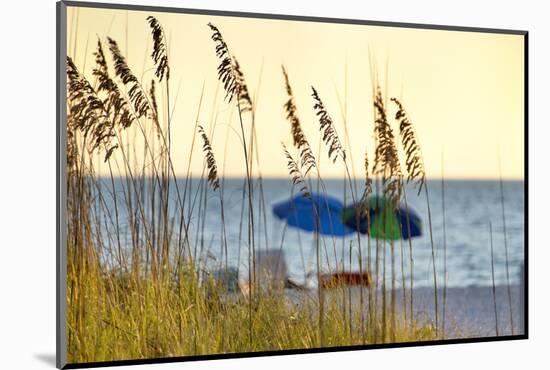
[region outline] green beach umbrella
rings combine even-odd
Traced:
[[[414,211],[408,207],[394,206],[390,199],[382,196],[372,196],[367,199],[368,216],[360,211],[363,205],[359,203],[346,207],[342,211],[342,219],[345,225],[363,234],[368,234],[374,238],[384,240],[392,240],[407,239],[422,235],[422,226],[420,217]]]

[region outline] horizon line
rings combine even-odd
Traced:
[[[511,176],[505,177],[458,177],[452,176],[448,177],[434,176],[426,178],[427,181],[439,181],[443,180],[448,181],[516,181],[525,181],[525,176],[521,177],[515,177]],[[261,175],[262,180],[278,180],[287,179],[291,181],[287,174],[279,176],[275,175]],[[224,176],[219,176],[219,179],[235,180],[246,178],[246,175],[228,175]],[[333,176],[325,176],[320,178],[323,180],[349,180],[344,176],[339,177]],[[102,178],[110,178],[110,174],[100,174],[95,177]],[[185,178],[187,174],[176,174],[175,177],[180,178]],[[113,175],[113,178],[125,178],[128,176],[122,175]],[[190,175],[189,178],[197,179],[202,176]],[[357,178],[353,181],[364,181],[364,178]],[[260,178],[258,176],[252,176],[252,180]],[[380,177],[373,177],[372,180],[380,179]],[[146,175],[149,178],[154,176],[152,175]],[[415,182],[412,179],[411,182]]]

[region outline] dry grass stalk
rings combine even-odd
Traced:
[[[300,151],[300,164],[304,171],[304,176],[306,176],[312,168],[316,167],[316,160],[310,145],[306,138],[301,126],[297,111],[295,100],[290,83],[289,78],[284,66],[282,66],[282,71],[284,76],[286,91],[288,96],[288,100],[284,105],[287,119],[291,125],[291,131],[294,146]]]
[[[401,183],[402,174],[398,155],[398,151],[395,142],[393,131],[388,121],[381,90],[378,85],[374,101],[375,115],[375,134],[378,141],[375,152],[375,156],[373,168],[374,175],[381,175],[384,189],[384,195],[391,199],[393,204],[397,206],[399,202],[402,190]]]
[[[406,155],[406,167],[408,174],[407,182],[414,181],[418,189],[418,193],[419,195],[425,183],[426,177],[421,149],[421,148],[417,141],[414,128],[401,102],[396,98],[391,98],[398,108],[395,118],[399,123],[400,134],[402,142],[403,149]]]
[[[147,20],[151,28],[153,39],[153,51],[151,56],[156,66],[155,74],[160,81],[162,81],[164,76],[166,76],[166,80],[169,80],[170,70],[168,60],[167,48],[167,44],[164,32],[162,27],[156,18],[152,16],[148,16]]]
[[[214,154],[209,140],[202,126],[200,124],[198,127],[199,134],[201,135],[203,142],[203,152],[205,155],[208,171],[208,181],[210,185],[214,191],[220,187],[217,169],[217,166]]]
[[[514,327],[512,299],[510,279],[509,266],[509,256],[507,238],[507,230],[505,210],[505,203],[504,188],[502,176],[501,164],[500,153],[498,153],[499,180],[500,200],[501,204],[503,232],[504,245],[505,255],[506,277],[507,292],[509,309],[509,317],[511,334],[514,335]]]
[[[323,140],[329,149],[328,154],[329,160],[330,158],[334,164],[339,157],[345,162],[346,158],[346,154],[335,129],[333,121],[325,107],[316,89],[312,85],[312,96],[314,99],[314,109],[319,119],[321,132],[323,130]]]
[[[160,132],[160,123],[158,119],[159,115],[158,114],[158,105],[156,95],[156,85],[154,79],[151,80],[151,85],[149,91],[149,97],[151,104],[152,113],[149,117],[153,120],[156,131],[157,137],[160,141],[161,130]]]
[[[419,188],[418,193],[423,189],[425,193],[428,213],[428,220],[432,259],[434,288],[435,325],[436,333],[439,329],[439,311],[438,290],[435,245],[433,239],[432,220],[428,186],[426,179],[425,169],[421,149],[417,141],[414,128],[399,100],[392,98],[391,100],[399,107],[395,117],[400,123],[400,134],[403,148],[405,152],[406,158],[408,177],[407,181],[415,181]]]
[[[288,160],[287,165],[287,169],[289,170],[289,174],[292,180],[293,185],[300,186],[300,191],[304,197],[310,197],[310,193],[307,187],[306,183],[305,178],[296,161],[288,151],[288,150],[284,143],[282,143],[283,150],[286,158]]]
[[[211,38],[216,44],[215,51],[220,63],[217,68],[218,72],[218,78],[222,83],[226,92],[225,100],[230,103],[236,97],[239,107],[241,113],[252,111],[253,104],[239,63],[238,63],[237,59],[230,54],[229,49],[221,33],[217,27],[211,23],[207,24],[213,32]]]
[[[107,161],[119,144],[112,144],[112,140],[116,135],[114,124],[110,118],[104,104],[86,78],[80,73],[70,57],[67,58],[68,99],[71,103],[69,109],[69,114],[68,127],[73,130],[78,130],[83,134],[84,138],[90,137],[90,144],[87,150],[91,153],[101,147],[105,148],[107,152],[104,160]]]
[[[241,113],[248,112],[252,112],[253,108],[253,105],[251,97],[248,91],[247,85],[242,71],[240,65],[235,57],[233,57],[233,67],[235,78],[237,82],[237,96],[239,104],[240,111]]]
[[[103,101],[107,113],[112,115],[112,121],[126,128],[130,127],[134,122],[135,118],[128,108],[127,103],[116,83],[112,79],[109,74],[107,65],[101,41],[98,39],[97,49],[94,54],[96,63],[96,67],[92,73],[97,79],[98,84],[97,89],[97,93],[105,93],[107,97]]]
[[[370,165],[367,151],[366,153],[365,151],[364,163],[365,177],[365,181],[363,193],[361,199],[362,211],[361,209],[362,214],[364,214],[368,215],[368,207],[367,200],[368,196],[372,193],[372,179],[370,175],[370,169],[369,171]]]
[[[253,312],[252,303],[254,295],[256,278],[255,254],[254,218],[253,195],[253,190],[251,168],[252,162],[249,162],[249,158],[243,121],[243,113],[248,112],[254,113],[253,104],[240,66],[236,59],[232,56],[226,43],[218,28],[211,23],[207,23],[213,33],[211,37],[216,44],[215,51],[220,63],[217,68],[219,81],[223,84],[226,94],[225,99],[229,102],[235,100],[238,110],[246,172],[246,177],[248,205],[248,243],[249,275],[248,279],[250,284],[249,298],[249,330],[250,346],[252,346],[253,330]]]
[[[496,289],[495,281],[494,262],[494,253],[493,242],[492,223],[489,223],[490,248],[491,256],[491,268],[492,288],[493,304],[495,320],[495,332],[496,336],[499,336],[498,312],[497,308]]]
[[[145,117],[151,112],[151,107],[140,83],[136,76],[133,74],[121,52],[117,43],[114,39],[108,37],[109,48],[111,52],[114,62],[115,75],[128,87],[128,96],[129,100],[133,105],[136,114],[138,118]]]
[[[443,152],[442,154],[441,165],[441,193],[442,209],[443,243],[443,272],[444,276],[443,291],[443,299],[442,322],[442,338],[445,339],[446,321],[447,294],[447,244],[446,221],[446,213],[445,190],[444,160]],[[491,240],[492,238],[492,230],[491,232]]]

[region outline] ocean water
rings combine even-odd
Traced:
[[[445,207],[446,239],[443,232],[442,186],[440,179],[428,181],[438,284],[444,280],[444,244],[447,251],[446,266],[448,287],[484,286],[491,285],[491,248],[489,227],[491,223],[494,254],[495,281],[497,285],[506,284],[506,271],[505,244],[500,187],[499,181],[479,181],[445,180]],[[289,179],[264,179],[261,184],[255,181],[253,192],[255,235],[255,246],[257,253],[270,249],[281,249],[285,257],[289,276],[300,282],[305,282],[308,272],[316,271],[315,238],[312,233],[289,227],[272,214],[272,204],[291,197],[292,189]],[[185,218],[189,223],[188,235],[195,258],[209,270],[215,270],[225,265],[224,246],[222,235],[220,192],[201,191],[204,182],[192,177],[186,199]],[[243,193],[246,189],[244,179],[224,179],[223,194],[228,265],[238,268],[241,279],[248,276],[247,198],[243,201]],[[503,181],[504,204],[510,278],[512,285],[520,282],[519,272],[524,259],[524,181]],[[433,287],[432,255],[429,231],[427,202],[423,191],[419,196],[413,185],[406,185],[407,206],[421,216],[424,234],[412,239],[412,256],[414,263],[414,284],[418,287]],[[353,234],[344,238],[327,236],[321,237],[322,267],[325,271],[359,271],[359,252],[357,235]],[[404,276],[408,286],[410,267],[410,246],[407,240],[394,242],[396,277],[396,286],[400,288]],[[123,179],[117,179],[114,184],[119,206],[119,227],[122,243],[128,247],[132,244],[127,211],[124,206]],[[389,283],[391,267],[390,245],[361,234],[360,239],[363,258],[363,269],[367,264],[367,251],[369,244],[373,258],[378,243],[381,261],[385,250],[387,278]],[[345,180],[323,180],[327,193],[347,203],[352,202],[349,185]],[[106,220],[112,220],[114,205],[110,179],[103,179],[101,183],[103,198],[99,213]],[[178,241],[179,221],[178,195],[172,182],[170,197],[170,211],[174,227],[174,244]],[[114,225],[109,221],[104,223],[103,238],[106,243],[113,243]],[[179,197],[183,197],[185,179],[178,179]],[[358,181],[355,185],[360,195],[363,184]],[[145,205],[146,215],[150,212]]]

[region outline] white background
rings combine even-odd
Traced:
[[[0,70],[0,249],[0,368],[9,369],[53,368],[55,361],[55,145],[55,2],[51,0],[11,0],[2,3]],[[242,0],[186,0],[132,1],[138,4],[362,19],[497,28],[525,29],[530,31],[529,92],[530,221],[529,226],[530,246],[530,339],[526,341],[453,345],[310,355],[302,355],[142,366],[143,369],[253,369],[310,368],[323,369],[362,368],[453,369],[488,368],[497,369],[548,368],[548,350],[550,341],[549,246],[546,239],[548,199],[546,192],[548,163],[548,127],[550,26],[544,1],[475,1],[465,0],[452,2],[415,0],[366,2],[346,0],[315,2],[280,0],[264,1]]]

